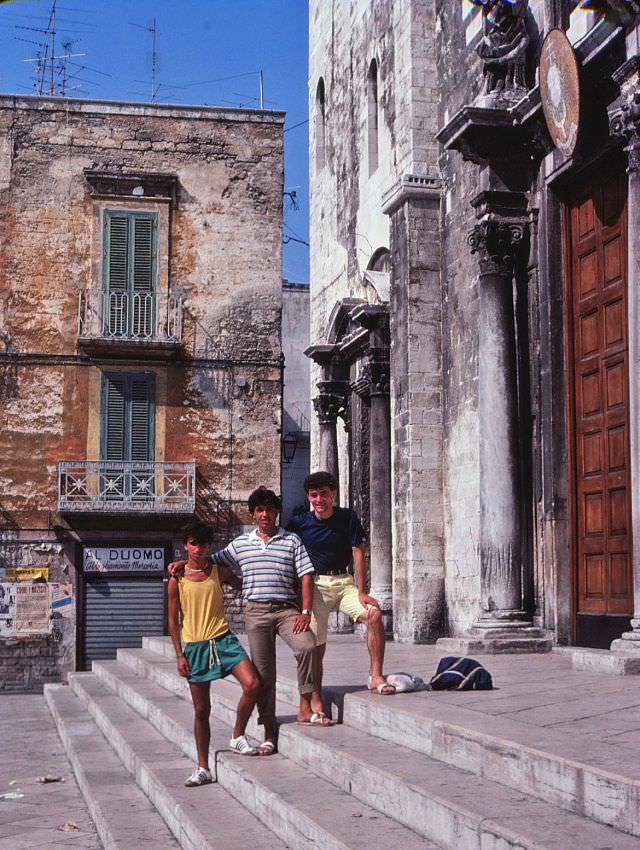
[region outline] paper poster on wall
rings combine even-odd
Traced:
[[[71,583],[54,582],[49,584],[51,595],[51,603],[52,613],[61,615],[66,618],[72,618],[74,609],[73,602],[73,589]]]
[[[15,584],[0,583],[0,637],[10,637],[15,635]]]
[[[48,581],[49,570],[48,567],[20,566],[16,567],[7,567],[5,573],[6,580],[23,581]]]
[[[50,604],[49,586],[45,583],[29,583],[25,582],[15,584],[15,635],[23,635],[46,634],[51,631]]]

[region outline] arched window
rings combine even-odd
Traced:
[[[325,167],[325,88],[323,79],[320,77],[316,90],[315,113],[315,142],[316,154],[315,158],[316,166],[316,172],[320,172]]]
[[[368,116],[367,127],[369,175],[371,175],[378,169],[378,152],[379,148],[378,141],[378,68],[377,61],[373,59],[369,67],[367,82],[368,106]]]

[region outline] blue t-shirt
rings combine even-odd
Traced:
[[[332,516],[325,520],[317,519],[313,511],[292,517],[286,529],[293,532],[301,538],[317,574],[325,574],[329,572],[348,572],[352,561],[352,547],[362,545],[365,539],[364,529],[356,513],[350,509],[335,507]]]

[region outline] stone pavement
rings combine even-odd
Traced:
[[[102,850],[102,846],[64,750],[51,715],[41,694],[2,694],[0,701],[0,850]],[[41,776],[60,777],[65,782],[40,783],[36,780]],[[66,824],[75,824],[78,828],[67,832],[60,829]],[[24,795],[12,800],[1,797],[9,793]]]

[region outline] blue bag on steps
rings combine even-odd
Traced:
[[[435,690],[487,690],[492,689],[492,678],[489,672],[477,661],[468,657],[461,657],[449,656],[443,658],[439,661],[436,673],[430,681],[430,689]]]

